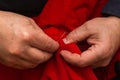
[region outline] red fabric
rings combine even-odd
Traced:
[[[108,1],[106,0],[48,0],[48,2],[42,12],[39,16],[34,18],[34,19],[39,26],[45,31],[45,33],[49,35],[50,37],[59,42],[60,46],[60,47],[58,50],[50,60],[45,63],[41,64],[37,67],[33,69],[29,70],[20,70],[9,68],[3,65],[0,65],[0,80],[97,80],[98,77],[98,80],[109,80],[115,76],[114,69],[113,71],[115,61],[120,60],[118,54],[115,57],[109,66],[101,69],[96,69],[95,72],[89,67],[81,68],[76,67],[69,64],[63,60],[59,53],[63,48],[72,52],[77,52],[75,53],[81,54],[81,52],[77,45],[73,43],[68,45],[65,45],[62,41],[63,38],[71,31],[81,25],[86,21],[95,17],[100,16],[101,16],[100,13],[102,8],[105,4]],[[81,49],[84,50],[86,46],[86,44],[84,48],[84,45],[81,45]]]
[[[56,53],[54,57],[47,65],[43,76],[41,77],[43,77],[42,80],[49,80],[47,79],[54,80],[88,80],[92,79],[93,80],[97,80],[91,69],[87,67],[88,68],[81,68],[70,65],[65,62],[61,57],[59,53],[62,49],[68,50],[72,52],[75,52],[79,54],[81,53],[79,49],[76,44],[72,43],[72,44],[65,45],[61,39],[58,40],[60,41],[58,41],[60,45],[60,47]],[[57,31],[57,33],[62,31],[57,30],[54,28],[50,28],[46,31],[45,31],[47,34],[51,34],[51,32],[56,31]],[[67,33],[63,32],[60,37],[61,38],[63,38],[66,34]],[[55,32],[50,35],[54,37],[54,34],[56,34]],[[87,74],[87,78],[86,76]]]

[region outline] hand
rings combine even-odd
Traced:
[[[41,63],[46,61],[50,58],[51,58],[53,52],[57,50],[59,46],[58,43],[49,37],[37,26],[33,20],[27,17],[17,14],[9,12],[6,12],[0,11],[0,63],[1,63],[10,67],[21,69],[24,69],[33,68],[40,64]]]
[[[88,44],[89,44],[92,46],[88,48],[89,49],[85,51],[80,55],[64,50],[61,51],[61,54],[66,61],[72,64],[76,65],[80,67],[91,66],[94,68],[99,67],[103,67],[108,65],[113,57],[120,46],[120,19],[115,17],[111,17],[107,18],[96,18],[91,20],[87,22],[70,33],[68,35],[64,40],[66,44],[74,42],[79,42],[83,40],[87,40]]]

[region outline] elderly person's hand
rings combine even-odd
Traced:
[[[68,44],[74,42],[79,42],[83,40],[87,40],[88,44],[89,44],[92,46],[90,47],[80,55],[76,54],[77,53],[72,53],[68,51],[64,50],[61,51],[61,54],[66,61],[74,65],[76,65],[80,67],[90,66],[97,67],[103,67],[108,65],[118,49],[119,49],[120,45],[120,19],[115,17],[110,17],[106,18],[96,18],[89,21],[85,23],[81,26],[76,29],[70,33],[68,35],[64,40],[65,43]]]
[[[10,67],[22,69],[34,68],[35,67],[41,63],[46,61],[51,58],[53,52],[57,50],[59,46],[59,44],[55,41],[46,35],[36,24],[33,20],[29,18],[15,13],[9,12],[0,11],[0,63],[1,63]]]

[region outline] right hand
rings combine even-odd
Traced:
[[[90,47],[81,53],[81,55],[74,53],[69,52],[71,51],[63,50],[61,52],[61,54],[66,61],[74,65],[76,65],[80,67],[92,66],[93,68],[104,67],[108,65],[110,65],[109,64],[113,58],[117,51],[120,47],[120,19],[116,17],[112,16],[110,17],[105,17],[95,18],[86,22],[82,25],[74,30],[68,34],[64,40],[66,43],[66,44],[75,42],[79,42],[85,39],[90,46]]]
[[[55,41],[49,37],[37,26],[33,20],[27,17],[17,14],[10,12],[8,12],[0,11],[0,63],[1,63],[10,67],[21,69],[24,69],[33,68],[40,64],[41,63],[46,61],[51,58],[53,52],[57,50],[59,46],[59,44]]]

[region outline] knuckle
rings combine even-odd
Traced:
[[[29,22],[33,22],[35,21],[31,18],[27,17]]]
[[[24,32],[22,35],[22,41],[28,41],[32,39],[32,33],[30,32]]]
[[[32,27],[34,27],[32,23],[30,22],[28,23],[26,23],[25,26],[29,26],[30,28],[26,30],[26,28],[20,35],[20,37],[22,41],[30,41],[33,37],[34,35],[35,37],[37,33],[35,29],[34,31],[34,28]]]
[[[25,42],[31,42],[29,41],[33,40],[34,36],[36,35],[35,32],[24,32],[22,35],[22,41]]]
[[[19,56],[22,52],[23,54],[23,49],[21,48],[16,47],[14,48],[9,49],[9,53],[12,55],[14,55]]]
[[[31,25],[33,21],[31,18],[27,18],[26,20],[25,18],[25,23],[28,23],[26,24]]]
[[[34,23],[35,22],[32,18],[28,18],[28,20],[30,23]]]

